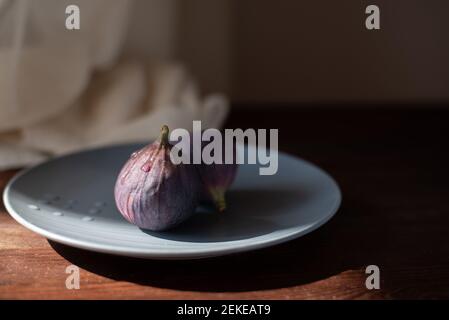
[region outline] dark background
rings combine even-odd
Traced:
[[[172,0],[173,4],[173,25],[170,32],[174,43],[169,50],[158,54],[171,57],[184,61],[198,78],[205,91],[224,91],[230,94],[233,102],[286,102],[290,103],[366,101],[373,102],[417,102],[421,103],[449,101],[449,2],[442,0],[388,0],[365,1],[343,0],[339,1],[319,0],[313,1],[279,0],[218,0],[210,1],[200,0],[180,1]],[[365,28],[365,8],[372,3],[379,6],[381,14],[381,29],[372,31]],[[151,5],[144,0],[137,0],[138,8]],[[132,33],[139,34],[138,29],[134,27]],[[161,26],[162,30],[168,30],[167,25]],[[148,50],[151,55],[156,50]]]

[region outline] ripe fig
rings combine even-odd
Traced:
[[[214,203],[219,212],[223,212],[226,208],[225,194],[232,184],[235,179],[237,173],[238,165],[236,162],[236,147],[233,148],[233,164],[225,164],[225,149],[223,145],[223,164],[205,164],[204,162],[197,166],[198,172],[203,186],[202,199],[203,201],[205,196]],[[203,143],[203,147],[208,144],[209,143]]]
[[[202,190],[200,196],[200,202],[205,203],[213,203],[220,212],[224,211],[226,208],[225,194],[235,179],[238,167],[236,160],[236,147],[234,144],[232,150],[233,154],[232,156],[233,162],[230,164],[225,164],[226,156],[225,140],[222,140],[222,163],[220,164],[215,163],[209,164],[204,163],[204,159],[203,158],[200,164],[195,164],[202,184]],[[172,141],[178,146],[184,150],[190,150],[190,163],[193,163],[193,154],[195,151],[195,145],[193,133],[189,131],[189,139],[178,141]],[[202,154],[204,148],[209,145],[213,141],[201,141],[199,144],[201,149],[198,151]],[[200,133],[203,134],[204,130]]]
[[[123,216],[130,222],[141,228],[156,231],[161,231],[174,227],[184,221],[193,214],[198,203],[201,186],[197,170],[193,165],[183,164],[174,165],[169,157],[172,146],[169,142],[169,130],[167,126],[163,126],[158,140],[151,144],[132,154],[130,158],[122,169],[116,182],[115,191],[116,205]]]

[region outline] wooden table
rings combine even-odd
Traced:
[[[234,110],[226,127],[280,128],[280,149],[301,156],[324,168],[336,178],[343,191],[343,204],[337,215],[327,224],[313,233],[285,244],[252,252],[217,258],[194,261],[153,261],[110,256],[80,250],[50,242],[19,225],[2,208],[0,214],[0,298],[63,299],[67,298],[184,299],[316,299],[449,298],[449,153],[448,148],[449,126],[449,111],[439,107],[407,108],[350,108],[340,109],[321,106],[307,109],[251,107]],[[365,267],[372,264],[379,266],[381,275],[381,290],[367,290],[365,286]],[[78,291],[65,289],[66,267],[71,263],[81,268],[81,287]],[[0,172],[1,189],[14,172]]]

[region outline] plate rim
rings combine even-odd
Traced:
[[[159,252],[155,248],[151,251],[139,249],[134,250],[129,247],[124,247],[115,245],[101,244],[100,245],[87,241],[74,239],[68,236],[56,234],[43,228],[37,226],[28,221],[13,209],[12,205],[9,200],[10,189],[15,182],[30,171],[37,169],[42,165],[57,161],[78,154],[107,149],[141,144],[141,142],[133,142],[91,148],[73,152],[52,158],[20,171],[15,175],[10,180],[5,187],[3,194],[3,202],[6,210],[13,219],[26,228],[50,240],[73,247],[90,251],[116,255],[148,259],[171,260],[179,260],[198,259],[225,255],[255,250],[273,246],[293,240],[312,232],[319,228],[330,220],[336,214],[342,203],[342,195],[341,188],[335,180],[328,172],[314,164],[300,157],[279,151],[279,153],[288,158],[305,163],[326,176],[334,186],[336,191],[336,200],[329,214],[324,218],[316,222],[311,226],[303,230],[297,231],[291,231],[290,233],[275,239],[266,239],[253,243],[249,243],[238,244],[232,247],[218,248],[215,246],[211,248],[200,248],[176,252],[163,251]]]

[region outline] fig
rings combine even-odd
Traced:
[[[219,212],[223,212],[226,208],[226,203],[225,196],[226,192],[230,187],[235,179],[237,173],[238,165],[236,162],[236,150],[235,145],[233,151],[233,164],[225,164],[225,149],[223,145],[223,159],[222,164],[218,164],[214,163],[210,164],[206,164],[203,162],[197,166],[198,173],[202,183],[203,190],[201,196],[201,200],[211,200],[214,204]],[[202,148],[208,144],[203,142]]]
[[[226,164],[225,161],[226,156],[225,151],[225,141],[223,138],[222,147],[222,164],[211,163],[213,164],[207,164],[203,162],[194,165],[198,171],[199,176],[202,184],[202,190],[200,194],[200,203],[210,203],[214,204],[218,211],[223,212],[226,208],[226,203],[225,196],[226,192],[232,184],[235,179],[237,173],[238,165],[236,162],[236,146],[233,145],[233,164]],[[188,141],[191,145],[188,145],[186,140],[178,141],[172,141],[178,145],[183,149],[190,149],[190,163],[193,163],[194,141],[193,133],[189,131],[189,137]],[[203,149],[213,141],[201,141],[200,145],[201,149],[200,152],[203,153]],[[204,130],[200,133],[203,134]]]
[[[201,185],[198,172],[195,166],[186,164],[173,164],[170,158],[170,151],[173,147],[169,142],[169,130],[167,126],[163,126],[158,140],[133,153],[122,169],[117,179],[115,187],[115,197],[117,208],[125,219],[141,228],[156,231],[163,231],[179,225],[193,214],[198,204]]]

